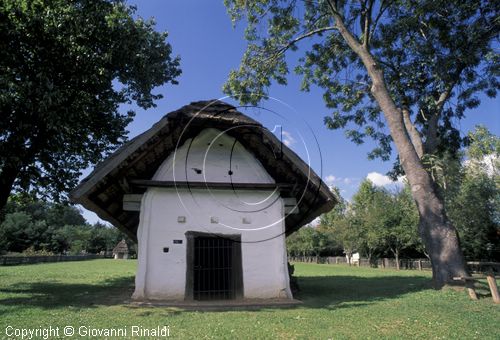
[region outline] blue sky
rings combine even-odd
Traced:
[[[230,71],[238,66],[246,45],[243,35],[244,24],[239,22],[234,29],[221,0],[137,0],[128,2],[137,6],[137,14],[144,18],[155,18],[158,30],[169,32],[168,42],[172,45],[174,55],[180,55],[182,72],[178,85],[170,85],[155,89],[155,93],[162,93],[165,97],[157,102],[157,107],[146,111],[137,109],[136,119],[129,125],[130,138],[147,129],[167,113],[193,101],[220,98],[224,96],[221,89]],[[241,110],[255,118],[272,130],[275,125],[281,125],[284,132],[283,137],[300,156],[307,160],[307,149],[312,168],[330,184],[338,186],[346,198],[350,198],[361,181],[371,173],[371,178],[381,182],[387,181],[382,175],[391,169],[392,162],[383,162],[379,160],[369,161],[366,156],[373,146],[368,140],[364,145],[358,146],[346,139],[343,131],[328,130],[323,123],[323,119],[329,112],[324,105],[321,90],[312,88],[309,93],[300,92],[300,78],[290,73],[288,86],[272,86],[269,95],[274,99],[263,104],[264,108],[273,110],[275,114],[265,110]],[[500,100],[484,98],[480,107],[467,113],[467,118],[461,121],[459,125],[461,131],[464,135],[477,124],[485,124],[495,135],[500,135]],[[92,223],[98,219],[94,214],[85,211],[84,216]],[[238,104],[228,98],[227,101],[233,104]]]

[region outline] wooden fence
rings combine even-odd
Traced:
[[[108,258],[112,257],[107,255],[87,254],[89,255],[65,255],[43,256],[0,256],[0,265],[12,265],[31,264],[51,262],[79,261],[86,260]]]
[[[319,263],[320,264],[347,264],[347,258],[338,256],[334,257],[306,256],[295,256],[289,257],[289,261],[294,262]],[[356,262],[350,264],[353,266],[372,267],[381,268],[391,268],[393,269],[397,268],[396,260],[391,258],[381,258],[370,261],[365,258],[361,258]],[[399,259],[400,269],[411,270],[432,270],[431,263],[429,259]],[[500,263],[496,262],[490,262],[470,261],[472,262],[467,262],[469,269],[472,273],[482,273],[490,271],[500,273]]]

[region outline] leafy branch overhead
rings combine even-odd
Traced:
[[[360,145],[368,138],[377,142],[377,147],[369,154],[370,158],[380,157],[386,161],[390,157],[392,139],[381,116],[381,110],[370,91],[373,83],[359,55],[349,46],[339,30],[339,22],[343,23],[360,47],[370,53],[383,74],[390,95],[404,117],[405,125],[419,156],[447,151],[456,152],[464,142],[457,127],[457,123],[467,110],[478,106],[480,92],[494,98],[499,87],[499,57],[494,48],[500,25],[500,4],[494,1],[446,1],[442,0],[408,1],[374,1],[370,0],[350,1],[263,1],[224,0],[234,24],[245,17],[247,23],[246,34],[248,46],[239,68],[231,72],[223,91],[238,97],[241,102],[255,103],[267,95],[272,82],[285,85],[291,68],[302,77],[302,90],[309,91],[312,85],[324,90],[323,98],[330,112],[325,118],[325,125],[331,129],[346,129],[347,138]],[[295,60],[288,56],[287,51],[296,51],[299,57]],[[338,16],[338,21],[332,13],[332,8]]]
[[[153,93],[154,88],[166,83],[176,84],[180,73],[178,57],[173,57],[171,46],[166,42],[167,32],[156,32],[154,21],[137,18],[134,8],[119,0],[68,1],[58,0],[29,1],[23,0],[7,0],[0,3],[0,110],[2,114],[0,125],[0,210],[12,189],[34,191],[57,198],[76,184],[81,170],[96,162],[126,140],[126,127],[134,116],[133,112],[120,112],[119,105],[135,102],[142,108],[151,108],[162,95]]]

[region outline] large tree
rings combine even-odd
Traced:
[[[254,103],[266,97],[270,85],[274,82],[285,85],[289,74],[287,51],[304,51],[294,70],[303,76],[303,90],[308,90],[312,84],[324,89],[324,101],[332,112],[324,121],[332,129],[347,128],[347,135],[358,144],[366,138],[373,138],[379,144],[369,156],[389,159],[392,141],[396,147],[400,170],[406,174],[419,212],[419,231],[432,261],[433,277],[436,288],[451,282],[454,276],[464,276],[467,272],[456,229],[447,217],[441,195],[426,167],[430,160],[438,158],[443,151],[456,151],[461,145],[460,133],[455,126],[467,109],[479,106],[478,92],[484,92],[489,96],[495,96],[498,88],[498,55],[492,46],[498,38],[500,6],[499,1],[401,0],[364,0],[352,1],[332,0],[302,1],[258,0],[254,1],[224,0],[234,22],[246,18],[246,38],[249,43],[239,69],[232,71],[224,91],[238,97],[241,101]]]
[[[76,184],[81,170],[95,163],[125,140],[126,128],[135,113],[119,110],[120,104],[136,102],[139,107],[150,108],[162,96],[151,92],[155,87],[167,83],[175,84],[180,71],[178,58],[171,57],[171,47],[166,41],[167,33],[157,32],[153,21],[137,18],[134,7],[128,7],[123,0],[1,0],[0,6],[0,210],[4,207],[12,190],[31,191],[58,198]]]

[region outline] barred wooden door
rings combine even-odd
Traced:
[[[239,243],[227,238],[221,237],[210,237],[200,236],[194,238],[193,289],[193,298],[196,300],[212,300],[235,299],[238,288],[238,281],[235,274],[239,269],[234,267],[237,263],[234,258],[235,248],[240,246]]]

